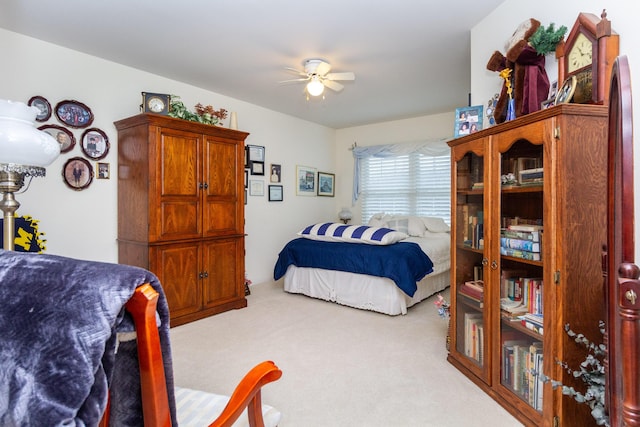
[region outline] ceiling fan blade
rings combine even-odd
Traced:
[[[285,70],[290,71],[302,76],[307,76],[307,72],[306,74],[305,72],[294,68],[289,67],[285,67],[284,66]]]
[[[315,74],[322,76],[326,75],[330,70],[331,69],[331,65],[325,62],[321,61],[318,65],[316,69]]]
[[[325,76],[326,79],[335,81],[338,80],[355,80],[355,74],[352,72],[340,72],[338,73],[330,73]]]
[[[334,81],[328,80],[323,80],[323,84],[327,87],[337,92],[339,92],[343,90],[344,86],[341,84]]]
[[[297,82],[308,81],[309,79],[309,77],[304,78],[294,79],[293,79],[281,81],[277,83],[284,83]]]

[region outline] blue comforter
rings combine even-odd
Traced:
[[[274,279],[277,280],[285,274],[289,266],[317,268],[350,272],[388,278],[394,281],[403,292],[412,297],[417,289],[416,283],[433,271],[433,263],[417,244],[412,242],[400,242],[389,245],[373,245],[357,243],[319,241],[303,238],[298,238],[289,242],[280,253],[274,269]]]

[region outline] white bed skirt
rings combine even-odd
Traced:
[[[450,273],[448,269],[436,274],[429,274],[418,283],[418,288],[413,297],[407,296],[391,279],[347,272],[299,267],[290,265],[284,277],[284,290],[291,293],[297,293],[324,300],[334,302],[351,307],[374,311],[391,315],[406,314],[408,308],[449,286]]]

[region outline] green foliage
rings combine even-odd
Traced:
[[[573,370],[566,362],[560,361],[556,362],[565,369],[565,371],[576,378],[580,378],[586,385],[586,391],[583,393],[563,384],[561,381],[554,380],[539,372],[533,371],[534,375],[538,375],[543,382],[550,382],[554,390],[560,387],[563,395],[572,397],[576,402],[586,404],[591,408],[591,414],[596,421],[597,425],[603,425],[609,427],[609,420],[605,410],[605,375],[604,366],[601,359],[606,355],[606,346],[603,344],[597,344],[590,341],[582,334],[576,333],[570,329],[569,324],[565,324],[565,330],[568,336],[574,339],[575,342],[584,347],[588,351],[585,359],[580,365],[578,370]],[[599,322],[600,331],[604,334],[604,322]]]
[[[536,51],[540,55],[545,55],[555,50],[556,46],[563,38],[567,30],[567,26],[562,26],[556,31],[552,22],[546,29],[541,25],[533,35],[529,38],[528,42]]]
[[[195,107],[195,113],[188,110],[182,101],[181,102],[179,96],[172,95],[171,98],[170,109],[168,115],[172,117],[190,121],[212,125],[216,125],[221,120],[227,117],[227,111],[224,109],[214,110],[212,106],[203,107],[199,102]]]

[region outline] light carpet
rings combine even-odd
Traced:
[[[448,323],[439,317],[432,297],[409,309],[407,315],[394,317],[283,292],[281,282],[252,285],[247,308],[223,313],[171,329],[172,348],[174,360],[175,382],[178,386],[229,395],[243,375],[254,365],[264,360],[273,360],[283,371],[282,379],[263,388],[263,403],[276,407],[283,414],[280,427],[439,426],[509,427],[522,425],[507,412],[446,361],[445,339]]]

